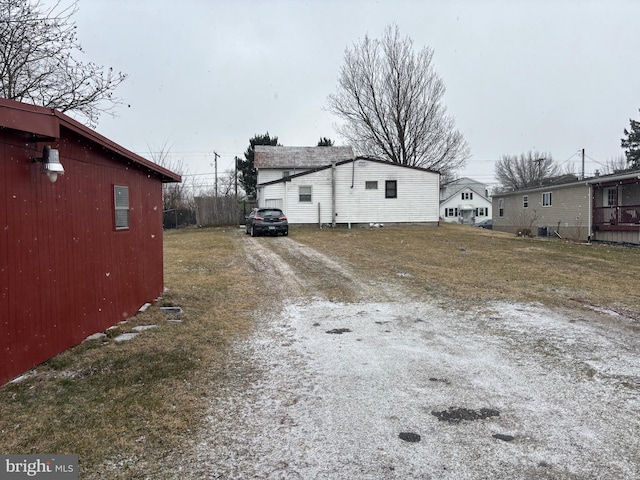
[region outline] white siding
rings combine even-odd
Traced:
[[[335,170],[336,205],[336,222],[341,224],[376,223],[436,222],[439,216],[439,174],[390,164],[357,159],[355,165],[351,162],[337,166]],[[294,178],[287,182],[264,186],[262,198],[281,198],[277,195],[284,195],[283,207],[290,223],[332,223],[332,168],[327,169]],[[298,188],[302,185],[312,185],[312,203],[299,202]],[[397,198],[385,198],[385,183],[388,179],[397,181]],[[367,190],[364,184],[368,181],[378,181],[378,190]]]
[[[475,217],[475,223],[488,219],[492,219],[491,215],[492,205],[490,201],[485,198],[475,194],[472,200],[462,200],[461,194],[459,193],[441,204],[440,207],[440,218],[446,222],[453,222],[458,223],[460,216],[460,209],[462,205],[471,205],[474,209],[479,208],[484,208],[489,213],[482,216]],[[458,209],[458,216],[446,216],[445,210],[449,208]]]

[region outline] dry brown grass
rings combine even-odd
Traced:
[[[136,324],[159,324],[159,328],[145,333],[130,343],[87,342],[58,356],[34,370],[34,375],[25,381],[0,387],[0,451],[10,453],[74,453],[80,456],[82,478],[143,478],[180,456],[198,428],[213,390],[228,375],[240,375],[225,366],[225,354],[231,343],[252,330],[253,291],[265,291],[269,287],[253,276],[238,241],[242,233],[235,229],[201,229],[165,233],[165,282],[169,289],[161,304],[181,306],[185,311],[182,324],[170,324],[156,306],[137,316],[120,329],[126,331]],[[637,314],[640,310],[640,300],[634,280],[640,275],[640,249],[602,245],[585,246],[559,241],[517,238],[512,235],[455,225],[437,227],[385,227],[381,229],[326,230],[291,228],[291,238],[347,264],[364,277],[401,284],[409,297],[450,302],[460,307],[491,299],[538,301],[549,305],[574,307],[582,302],[610,306]],[[115,471],[103,472],[110,462],[122,466]]]
[[[208,389],[224,372],[224,353],[232,341],[251,329],[249,296],[250,282],[242,253],[232,237],[223,228],[165,233],[165,282],[169,289],[159,305],[179,305],[184,309],[183,322],[178,324],[169,323],[157,306],[137,315],[118,330],[128,331],[137,324],[156,324],[160,327],[146,332],[132,341],[119,344],[97,341],[86,342],[50,360],[33,371],[31,377],[20,383],[6,385],[0,389],[0,451],[14,453],[74,453],[80,456],[81,478],[142,478],[181,450],[197,428],[206,404]],[[108,463],[125,466],[109,473],[100,471]]]
[[[583,245],[554,239],[522,238],[509,234],[461,225],[444,224],[436,228],[423,226],[325,230],[311,229],[291,229],[292,238],[352,264],[368,276],[402,283],[406,288],[406,292],[422,298],[426,295],[439,299],[455,299],[458,303],[483,301],[494,299],[536,301],[551,305],[575,307],[577,302],[614,306],[640,312],[640,296],[632,279],[640,275],[640,248],[599,244]]]

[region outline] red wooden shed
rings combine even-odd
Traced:
[[[0,99],[0,385],[17,375],[82,341],[89,335],[101,331],[135,314],[142,305],[158,298],[163,290],[162,182],[181,182],[180,176],[125,149],[58,111],[8,100]]]

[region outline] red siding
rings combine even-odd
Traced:
[[[80,342],[90,334],[101,331],[133,315],[143,303],[156,299],[163,290],[161,181],[158,177],[134,163],[68,129],[61,128],[59,143],[50,143],[58,151],[66,173],[53,184],[39,170],[40,165],[28,162],[30,157],[41,156],[44,143],[29,143],[25,132],[0,128],[0,384],[35,365]],[[130,198],[130,230],[115,231],[113,185],[128,185]]]

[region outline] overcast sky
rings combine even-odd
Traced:
[[[172,157],[183,160],[190,174],[213,172],[214,151],[219,154],[218,172],[232,168],[234,156],[243,156],[252,136],[268,132],[286,146],[315,146],[322,135],[334,139],[337,145],[345,144],[333,128],[338,119],[324,109],[329,94],[334,93],[345,50],[367,35],[379,38],[388,24],[398,24],[401,35],[412,38],[416,51],[426,45],[434,49],[434,67],[446,85],[445,105],[468,142],[472,155],[461,175],[493,184],[494,162],[503,154],[518,154],[533,149],[550,153],[559,164],[573,163],[580,170],[580,149],[585,148],[587,175],[621,153],[620,141],[631,117],[638,120],[640,104],[640,3],[636,0],[568,1],[465,0],[461,1],[249,0],[221,1],[189,0],[79,0],[78,36],[88,59],[130,75],[117,91],[127,105],[119,109],[117,117],[102,116],[96,131],[129,149],[150,159],[149,151],[170,145]]]

